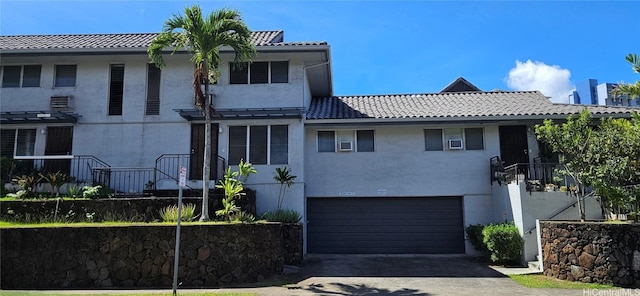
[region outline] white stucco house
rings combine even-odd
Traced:
[[[225,118],[214,122],[216,172],[245,158],[255,166],[259,173],[250,177],[246,186],[256,190],[258,214],[276,208],[279,185],[272,180],[275,168],[287,165],[298,178],[286,195],[285,206],[302,213],[305,230],[305,251],[311,253],[475,253],[465,237],[464,226],[514,220],[525,236],[534,220],[565,215],[572,198],[528,197],[523,182],[498,185],[491,164],[498,157],[501,165],[534,163],[540,154],[531,126],[547,118],[562,120],[587,108],[597,117],[608,116],[629,117],[634,108],[553,104],[538,91],[482,91],[461,77],[437,93],[397,95],[341,96],[333,95],[330,47],[326,42],[285,42],[283,31],[252,32],[258,55],[243,71],[230,68],[233,53],[228,49],[222,49],[221,77],[212,87],[214,106]],[[95,34],[83,35],[0,36],[1,87],[0,92],[1,156],[31,160],[40,165],[64,169],[81,180],[100,180],[119,193],[135,195],[150,187],[157,189],[175,189],[179,154],[188,170],[190,188],[200,188],[203,128],[203,117],[193,106],[192,78],[193,67],[184,51],[166,57],[167,67],[160,70],[150,63],[146,49],[156,34]],[[531,174],[528,170],[515,173]]]

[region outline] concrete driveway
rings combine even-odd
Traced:
[[[371,295],[417,296],[438,295],[585,295],[582,290],[536,289],[524,288],[502,274],[488,267],[486,263],[471,257],[452,255],[309,255],[299,273],[295,283],[282,287],[271,287],[244,289],[223,289],[219,291],[246,291],[268,296],[285,295]]]

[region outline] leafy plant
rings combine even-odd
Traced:
[[[277,210],[273,212],[269,211],[265,213],[261,216],[261,220],[265,220],[269,222],[293,223],[298,223],[301,219],[301,215],[297,211],[285,209],[280,209],[282,210]]]
[[[242,158],[240,162],[238,165],[238,175],[239,179],[242,183],[246,183],[247,180],[250,174],[257,174],[257,170],[253,167],[251,163],[247,162],[245,162]]]
[[[483,241],[483,233],[482,233],[485,226],[480,224],[474,224],[476,225],[471,225],[467,226],[465,230],[470,242],[476,250],[481,252],[484,254],[488,254],[488,250],[486,246]]]
[[[160,210],[159,213],[163,221],[168,222],[178,222],[178,205],[170,205]],[[196,207],[195,204],[191,204],[183,204],[180,215],[182,221],[190,221],[193,219]]]
[[[240,211],[233,215],[233,221],[236,222],[253,222],[256,220],[254,215],[251,214],[244,211]]]
[[[25,193],[22,196],[25,198],[32,196],[33,192],[40,181],[40,177],[39,177],[35,175],[24,175],[17,177],[11,181],[13,181],[18,184]]]
[[[99,195],[102,188],[102,186],[101,185],[98,185],[94,186],[86,186],[82,187],[82,194],[83,198],[87,198],[91,199],[95,198]]]
[[[40,178],[48,183],[51,187],[51,194],[57,196],[59,195],[60,187],[66,183],[72,181],[74,178],[67,175],[67,174],[60,171],[55,172],[43,172],[39,173]]]
[[[520,264],[521,256],[524,243],[524,239],[520,235],[518,228],[513,223],[503,223],[501,224],[491,224],[484,227],[482,231],[483,241],[487,248],[492,262],[505,264],[512,263]]]
[[[241,196],[244,188],[242,182],[237,179],[240,173],[230,170],[232,169],[228,167],[223,178],[215,187],[218,188],[223,189],[225,197],[222,200],[222,209],[215,211],[216,216],[221,217],[225,217],[227,221],[233,221],[232,216],[236,213],[240,211],[240,208],[236,206],[235,199]]]
[[[284,167],[275,169],[276,175],[275,173],[274,180],[279,183],[280,183],[280,187],[278,199],[277,210],[280,210],[286,193],[286,189],[291,187],[297,177],[298,176],[291,175],[291,169],[285,165]]]
[[[83,191],[82,187],[75,185],[71,185],[67,187],[67,194],[72,198],[78,198],[82,196],[83,195]]]

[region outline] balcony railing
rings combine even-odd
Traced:
[[[546,185],[561,186],[568,188],[576,183],[571,178],[561,173],[561,171],[566,170],[565,164],[536,162],[532,163],[518,163],[504,167],[498,156],[490,158],[491,182],[497,181],[500,185],[514,182],[518,184],[521,182],[525,182],[528,191],[545,191]]]
[[[103,161],[91,155],[76,155],[70,156],[63,155],[59,156],[18,156],[13,159],[9,171],[8,176],[2,176],[10,180],[17,176],[32,174],[36,170],[42,172],[50,172],[54,173],[59,171],[75,178],[74,181],[80,183],[92,183],[92,169],[95,167],[108,167],[109,165]]]

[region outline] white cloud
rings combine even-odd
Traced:
[[[517,60],[514,68],[510,69],[508,76],[506,80],[508,87],[515,90],[526,91],[530,91],[537,90],[546,96],[551,97],[551,101],[559,103],[569,103],[568,96],[575,87],[570,80],[571,73],[568,69],[564,69],[556,65],[548,65],[542,62],[528,60],[524,62]]]

